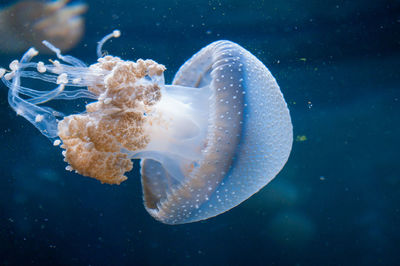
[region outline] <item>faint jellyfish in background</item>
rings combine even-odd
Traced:
[[[264,206],[268,206],[271,209],[280,209],[293,206],[299,202],[300,194],[296,185],[289,180],[280,179],[273,182],[263,191],[258,203],[257,205],[259,208],[262,203]]]
[[[98,62],[89,66],[75,57],[63,55],[60,50],[45,40],[43,44],[56,53],[59,60],[51,60],[49,64],[30,60],[39,53],[32,47],[20,59],[10,63],[10,72],[0,68],[2,80],[9,88],[9,103],[14,110],[33,124],[57,146],[61,144],[68,170],[97,179],[104,183],[119,184],[127,179],[125,173],[132,169],[132,159],[141,159],[141,173],[145,207],[152,216],[163,223],[178,224],[199,221],[218,215],[238,205],[270,182],[280,171],[288,159],[293,141],[292,124],[288,108],[278,85],[268,69],[252,54],[237,44],[229,41],[216,41],[200,50],[179,69],[171,85],[166,85],[164,81],[165,66],[150,60],[129,61],[113,56],[103,56],[102,49],[104,42],[111,38],[121,36],[118,30],[100,40],[97,50]],[[80,98],[92,100],[80,114],[65,115],[43,104],[53,100],[74,100]],[[35,79],[57,85],[49,91],[40,86],[36,90],[22,85],[22,81],[30,81]]]
[[[68,4],[69,0],[44,1],[36,0],[24,0],[7,7],[0,9],[0,46],[0,53],[12,53],[25,51],[33,45],[38,47],[40,51],[48,52],[48,49],[42,49],[41,41],[47,40],[63,50],[68,50],[74,47],[80,40],[84,32],[84,19],[82,16],[87,10],[87,5],[81,2],[78,3]]]
[[[297,211],[290,210],[288,211],[283,211],[278,213],[268,222],[266,235],[270,238],[282,248],[289,248],[294,250],[298,250],[302,248],[306,248],[309,243],[314,238],[316,229],[314,223],[309,217],[302,213]]]

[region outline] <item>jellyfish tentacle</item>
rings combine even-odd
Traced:
[[[102,48],[105,43],[106,42],[112,38],[119,38],[121,34],[122,33],[118,30],[114,30],[113,32],[107,35],[101,39],[98,43],[96,51],[98,58],[104,57],[103,56]]]
[[[62,114],[50,107],[38,106],[39,105],[55,99],[72,100],[82,98],[96,99],[98,96],[86,89],[82,89],[66,90],[66,86],[73,87],[83,87],[92,84],[98,74],[94,75],[90,75],[88,67],[80,60],[71,56],[62,55],[60,49],[47,42],[43,43],[56,54],[58,58],[68,64],[63,64],[57,61],[52,61],[52,64],[47,64],[30,62],[32,58],[38,54],[37,49],[31,48],[21,57],[20,61],[14,60],[10,65],[11,72],[3,75],[2,78],[3,83],[10,88],[8,99],[11,107],[15,110],[17,114],[22,116],[38,128],[40,132],[50,139],[58,138],[58,122],[57,118]],[[57,84],[56,88],[49,90],[37,90],[25,87],[21,85],[21,78],[37,79],[49,83],[53,83]],[[28,70],[35,69],[36,71]]]
[[[61,50],[49,42],[45,40],[41,42],[44,44],[42,45],[44,45],[56,54],[57,58],[58,58],[76,67],[86,67],[86,64],[82,61],[74,57],[66,55],[67,56],[65,56],[61,54]]]
[[[25,100],[20,97],[20,74],[22,70],[18,67],[21,65],[22,66],[30,61],[38,52],[34,48],[30,48],[22,57],[20,61],[17,65],[13,70],[13,74],[12,81],[8,96],[8,100],[11,107],[15,110],[17,114],[22,116],[29,121],[38,128],[40,132],[45,135],[49,138],[53,138],[57,137],[57,122],[54,111],[50,108],[42,108],[35,105]],[[2,77],[3,82],[8,80],[7,76]]]
[[[36,105],[45,103],[50,101],[56,98],[60,93],[64,91],[65,87],[65,84],[60,84],[59,86],[45,94],[39,97],[32,98],[27,100],[29,102]]]

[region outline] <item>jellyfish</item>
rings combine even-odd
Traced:
[[[179,224],[193,222],[216,216],[236,206],[258,191],[272,180],[284,166],[290,154],[293,139],[291,119],[287,105],[275,79],[261,61],[238,44],[225,40],[216,41],[203,48],[181,66],[170,85],[165,84],[164,77],[165,66],[150,59],[131,61],[108,55],[103,56],[102,46],[108,39],[120,36],[120,31],[116,30],[99,41],[97,49],[98,61],[89,66],[77,58],[62,54],[59,48],[44,40],[44,45],[56,54],[57,58],[49,63],[30,61],[39,52],[32,47],[21,58],[10,63],[10,70],[0,69],[0,75],[4,84],[9,87],[9,105],[21,116],[30,122],[56,145],[61,147],[64,159],[68,164],[66,169],[108,184],[119,184],[127,179],[126,173],[132,169],[132,159],[140,159],[141,177],[144,205],[149,214],[159,221],[168,224]],[[87,99],[88,103],[80,113],[66,115],[46,105],[49,101],[80,99]],[[22,81],[33,79],[55,85],[49,90],[34,89],[22,85]]]
[[[7,52],[17,52],[26,51],[31,45],[38,46],[41,52],[47,52],[49,49],[42,49],[40,44],[42,40],[48,40],[54,45],[63,50],[68,50],[75,46],[80,40],[83,34],[84,28],[84,20],[82,15],[87,9],[87,5],[81,2],[72,4],[68,4],[69,0],[42,1],[40,0],[26,0],[19,1],[14,4],[0,10],[0,35],[8,37],[0,39],[0,51]]]

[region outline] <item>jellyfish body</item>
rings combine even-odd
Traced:
[[[47,65],[29,62],[36,52],[29,50],[21,60],[10,65],[11,72],[2,77],[3,82],[10,87],[9,97],[10,105],[39,129],[46,137],[56,139],[55,144],[62,142],[63,153],[69,165],[67,169],[98,179],[104,183],[118,184],[126,179],[125,172],[132,170],[132,159],[141,158],[141,173],[145,208],[155,219],[168,224],[179,224],[203,220],[220,214],[236,206],[258,191],[275,177],[287,161],[292,145],[292,126],[289,111],[277,83],[266,67],[252,54],[240,46],[230,41],[217,41],[205,47],[184,64],[177,73],[171,85],[165,85],[163,75],[165,67],[151,60],[126,61],[110,56],[99,58],[97,63],[87,67],[78,59],[62,55],[58,49],[47,44],[66,64],[57,62]],[[51,109],[37,105],[53,99],[74,99],[79,97],[94,99],[81,114],[64,116]],[[52,91],[39,91],[21,87],[20,77],[37,78],[60,85]],[[44,74],[28,71],[27,68],[35,68]]]
[[[16,3],[10,6],[0,9],[0,35],[8,38],[0,38],[0,51],[9,52],[20,52],[26,50],[31,46],[40,44],[43,39],[48,40],[61,49],[66,50],[73,48],[80,40],[84,31],[84,20],[82,15],[89,8],[82,1],[69,4],[69,0],[42,1],[38,0],[25,0],[23,1],[15,1]],[[50,51],[47,49],[39,49],[44,52]]]

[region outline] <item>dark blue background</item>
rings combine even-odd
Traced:
[[[7,89],[1,84],[0,98],[0,265],[28,264],[45,265],[396,265],[399,259],[400,217],[400,2],[387,0],[351,1],[328,0],[288,1],[225,0],[217,1],[162,0],[154,1],[88,1],[87,26],[85,37],[70,53],[90,64],[96,60],[95,47],[99,39],[116,28],[122,31],[121,38],[106,44],[105,49],[126,59],[150,58],[167,66],[166,79],[170,83],[175,72],[191,55],[210,42],[220,39],[229,39],[242,45],[266,64],[278,81],[291,111],[295,139],[291,156],[283,171],[266,187],[241,205],[226,213],[210,220],[186,225],[170,226],[159,223],[148,215],[142,205],[142,195],[137,162],[127,181],[119,186],[102,185],[98,182],[66,171],[60,149],[55,147],[30,124],[12,111],[7,102]],[[0,64],[5,66],[18,55],[1,54]],[[296,141],[297,136],[306,136],[306,141]]]

